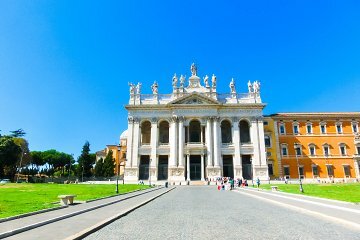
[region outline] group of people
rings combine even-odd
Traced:
[[[239,178],[235,179],[230,177],[218,177],[214,180],[216,181],[217,189],[220,190],[232,190],[236,187],[238,188],[242,187],[246,187],[248,186],[248,182],[247,179]],[[257,187],[259,190],[260,184],[260,179],[258,178],[257,177],[256,182]]]

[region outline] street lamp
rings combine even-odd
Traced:
[[[300,191],[302,193],[304,193],[303,186],[302,187],[302,182],[300,174],[300,169],[298,157],[298,153],[297,151],[300,147],[301,145],[298,143],[294,143],[295,157],[296,155],[297,166],[299,179]]]

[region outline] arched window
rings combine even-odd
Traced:
[[[231,143],[232,141],[231,127],[231,123],[227,120],[225,120],[221,122],[221,131],[222,143]]]
[[[169,123],[166,121],[162,121],[159,125],[159,144],[168,144],[169,142]]]
[[[151,132],[151,123],[148,121],[146,121],[141,124],[141,144],[147,145],[150,144]]]
[[[251,142],[250,135],[250,130],[249,123],[247,121],[243,120],[241,120],[239,125],[240,129],[240,142],[243,143],[249,143]]]
[[[197,142],[195,143],[201,142],[201,125],[199,121],[197,120],[192,120],[189,125],[189,128],[190,142]]]

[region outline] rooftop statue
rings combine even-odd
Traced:
[[[236,93],[235,87],[235,83],[233,77],[229,85],[231,92],[232,93]]]
[[[191,70],[192,76],[197,76],[197,65],[196,67],[195,63],[192,63],[190,70]]]
[[[151,87],[152,93],[154,94],[158,94],[158,85],[156,81],[155,80]]]
[[[183,88],[185,83],[185,76],[181,75],[180,78],[180,88]]]
[[[204,78],[204,81],[205,87],[210,87],[209,84],[209,78],[207,74]]]
[[[141,87],[142,85],[139,81],[136,87],[136,94],[141,94]]]
[[[256,80],[253,84],[253,89],[254,93],[259,93],[260,91],[260,82],[259,82]]]
[[[212,78],[212,88],[216,88],[216,77],[213,73]]]
[[[130,93],[131,95],[135,94],[135,88],[136,88],[134,84],[132,83],[128,83],[128,84],[130,87]]]
[[[176,88],[178,80],[177,75],[176,77],[176,73],[175,73],[172,79],[172,84],[174,88]]]
[[[249,93],[252,93],[253,91],[253,87],[250,80],[248,82],[248,89]]]

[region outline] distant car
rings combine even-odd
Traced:
[[[2,179],[0,182],[0,184],[10,183],[11,182],[10,179]]]

